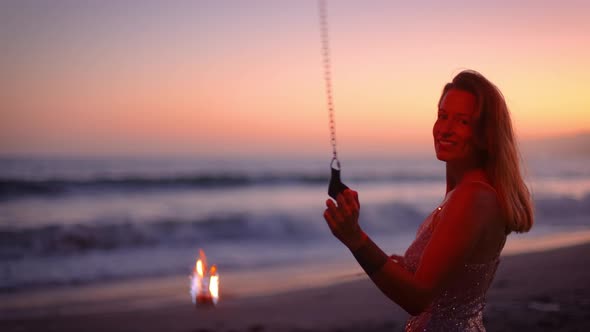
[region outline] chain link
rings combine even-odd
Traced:
[[[333,154],[332,165],[335,160],[337,162],[338,170],[340,167],[340,163],[337,156],[335,126],[334,107],[333,96],[331,72],[331,65],[327,17],[326,0],[318,0],[319,14],[321,34],[322,52],[325,87],[326,100],[329,116],[329,123],[331,138],[331,142]]]

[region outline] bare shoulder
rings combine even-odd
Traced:
[[[449,201],[449,204],[455,209],[463,212],[462,215],[470,217],[464,222],[473,222],[473,220],[477,220],[484,224],[492,219],[496,219],[498,217],[500,210],[499,202],[496,191],[489,183],[482,181],[467,181],[461,183],[456,187],[452,196]]]
[[[482,181],[467,181],[459,184],[455,189],[456,192],[453,196],[464,199],[469,198],[468,200],[472,203],[485,203],[489,204],[493,206],[497,206],[498,200],[496,191],[492,185],[486,182]]]

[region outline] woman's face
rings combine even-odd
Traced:
[[[476,107],[476,100],[475,96],[468,92],[456,89],[450,89],[443,97],[440,103],[437,119],[433,127],[433,132],[434,144],[437,158],[442,161],[449,162],[472,162],[476,157],[476,153],[472,122]]]

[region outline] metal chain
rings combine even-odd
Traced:
[[[334,108],[332,85],[330,52],[328,32],[328,28],[326,4],[326,0],[318,0],[319,14],[321,34],[323,65],[325,86],[325,90],[327,101],[327,106],[329,113],[329,120],[331,139],[333,154],[332,164],[335,160],[339,169],[340,167],[340,163],[337,156],[335,127]]]

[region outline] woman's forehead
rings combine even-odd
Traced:
[[[463,113],[467,115],[474,114],[476,107],[476,97],[469,92],[463,90],[455,89],[451,89],[447,91],[443,97],[439,106],[439,110],[444,111],[450,113]]]

